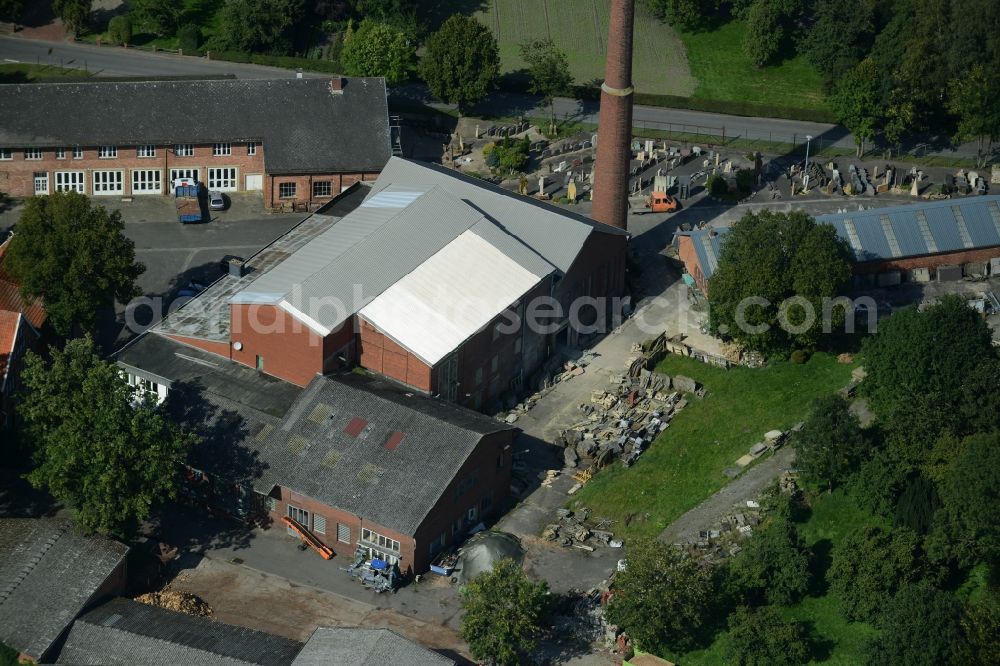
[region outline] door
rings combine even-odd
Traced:
[[[175,181],[181,179],[191,179],[197,183],[199,180],[199,169],[195,168],[172,168],[170,171],[170,184],[171,188],[175,187]]]
[[[33,176],[34,188],[34,195],[47,195],[49,192],[49,183],[48,172],[35,172]]]
[[[245,189],[248,191],[258,191],[262,190],[262,174],[249,174],[245,176]]]

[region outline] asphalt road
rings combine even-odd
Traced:
[[[38,63],[85,69],[100,76],[163,76],[232,74],[239,78],[287,78],[295,76],[295,72],[285,69],[183,56],[77,43],[61,43],[30,40],[17,37],[0,37],[0,62]],[[845,148],[854,148],[854,139],[843,126],[781,119],[746,117],[678,109],[637,105],[634,109],[634,126],[643,128],[748,138],[765,141],[804,143],[806,136],[811,136],[816,145],[833,145]],[[472,111],[496,115],[516,115],[547,116],[549,108],[539,106],[537,98],[524,94],[496,92]],[[558,118],[596,124],[598,120],[598,103],[558,97],[555,101],[555,112]],[[392,96],[423,103],[440,108],[447,106],[433,102],[422,85],[408,85],[392,90]],[[954,150],[944,148],[937,151],[941,155],[971,157],[976,155],[976,144],[965,144]],[[325,75],[305,73],[309,77]]]

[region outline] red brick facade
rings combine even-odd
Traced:
[[[296,174],[278,175],[267,173],[263,144],[259,142],[228,143],[216,144],[152,144],[148,146],[113,146],[116,157],[100,157],[101,147],[94,146],[30,149],[3,147],[0,155],[0,191],[19,198],[71,189],[91,196],[124,198],[155,195],[170,196],[172,179],[184,176],[195,177],[209,189],[230,192],[263,191],[265,208],[322,205],[355,182],[375,180],[377,173],[337,173],[302,175]]]
[[[362,367],[383,375],[401,383],[411,386],[426,393],[431,393],[435,387],[432,381],[432,369],[410,352],[385,335],[368,322],[359,317],[360,330],[359,341],[359,362]]]
[[[904,272],[904,280],[908,271],[920,268],[936,269],[938,267],[948,265],[960,265],[972,262],[987,262],[993,258],[1000,257],[1000,246],[959,251],[942,254],[860,263],[854,265],[854,273],[859,274],[868,274],[883,273],[898,270]]]
[[[490,516],[507,501],[511,475],[514,431],[504,431],[484,437],[442,494],[440,499],[413,535],[406,535],[359,516],[328,505],[286,488],[279,488],[271,495],[269,513],[272,529],[287,529],[280,520],[289,514],[289,506],[309,512],[310,529],[324,544],[333,549],[343,566],[351,561],[364,529],[400,542],[400,551],[390,551],[373,544],[361,543],[398,557],[402,572],[422,573],[427,571],[436,552],[461,542],[468,529]],[[316,516],[324,517],[326,525],[322,534],[316,531]],[[339,541],[338,526],[345,526],[339,531],[350,531],[349,541]],[[469,480],[476,480],[465,490]]]

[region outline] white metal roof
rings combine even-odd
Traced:
[[[537,285],[548,273],[534,274],[472,230],[467,230],[360,310],[359,314],[385,334],[432,366],[438,362]]]

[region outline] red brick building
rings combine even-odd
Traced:
[[[515,428],[454,404],[410,391],[395,384],[351,373],[330,377],[316,376],[305,389],[153,333],[146,333],[115,355],[133,385],[174,399],[174,408],[189,406],[214,413],[202,431],[210,433],[189,459],[187,498],[237,518],[250,519],[265,514],[272,529],[286,529],[281,521],[285,516],[296,520],[344,561],[351,562],[359,545],[372,557],[398,563],[402,571],[425,572],[437,552],[460,543],[471,528],[493,516],[509,496]]]
[[[1000,258],[1000,195],[990,195],[920,203],[816,216],[817,223],[833,225],[853,254],[855,281],[862,284],[892,285],[905,281],[925,282],[936,279],[938,267],[955,266],[969,274],[988,275],[992,259]],[[681,261],[700,289],[707,294],[711,276],[717,268],[728,227],[699,229],[677,234],[675,241]]]
[[[440,167],[392,158],[374,184],[347,192],[247,262],[244,274],[224,277],[193,302],[166,318],[155,330],[159,333],[305,387],[315,376],[358,365],[424,393],[441,396],[477,410],[491,407],[526,388],[537,370],[556,348],[578,346],[581,335],[610,330],[622,307],[627,233],[609,226]],[[547,329],[530,325],[534,312],[552,312]]]
[[[225,192],[261,191],[267,208],[283,208],[322,205],[355,182],[374,179],[391,155],[385,84],[382,78],[102,82],[5,85],[0,96],[0,190],[15,198],[71,190],[98,197],[128,198],[171,194],[174,179],[193,177],[210,190]]]

